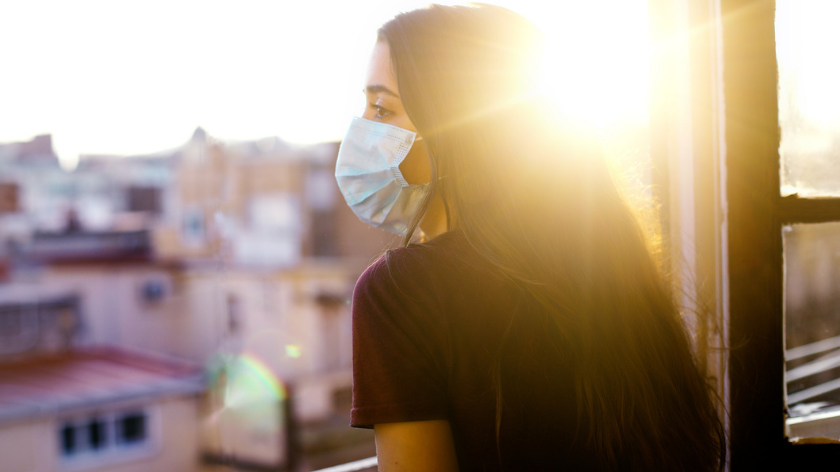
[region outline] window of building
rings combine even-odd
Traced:
[[[840,73],[831,59],[840,43],[835,23],[840,12],[836,2],[780,0],[774,1],[720,0],[709,2],[716,9],[720,47],[717,57],[722,67],[721,79],[725,98],[721,112],[725,165],[726,259],[728,330],[730,398],[731,470],[812,470],[840,461],[840,373],[837,369],[840,297],[840,171],[840,96],[835,85]]]
[[[104,462],[127,460],[145,456],[151,452],[152,441],[150,435],[150,415],[148,409],[131,409],[113,412],[99,412],[67,418],[59,423],[58,432],[59,450],[64,463],[76,467],[98,467]]]
[[[840,196],[840,97],[836,85],[840,78],[840,68],[825,59],[840,47],[840,33],[835,24],[840,11],[840,3],[824,1],[796,2],[789,0],[778,0],[776,15],[776,45],[779,73],[780,173],[781,195],[799,200]],[[783,227],[785,344],[788,418],[786,424],[789,437],[823,437],[840,440],[840,322],[840,222],[828,221],[823,223],[790,224]],[[802,215],[793,213],[792,218],[798,220]],[[826,213],[827,220],[834,219]]]
[[[162,207],[161,189],[156,187],[140,186],[129,186],[126,190],[127,210],[131,212],[146,212],[157,215],[161,213]]]
[[[147,418],[144,412],[138,411],[125,414],[118,418],[116,422],[116,436],[117,444],[124,445],[131,445],[140,444],[147,440]]]
[[[185,244],[192,246],[198,246],[204,243],[206,231],[204,213],[200,207],[196,206],[191,206],[184,209],[182,220],[182,237]]]
[[[696,301],[696,323],[691,325],[698,343],[698,356],[714,379],[726,409],[722,413],[730,439],[728,470],[817,470],[827,463],[840,463],[840,323],[840,98],[836,85],[840,71],[831,59],[840,45],[836,24],[840,6],[829,0],[650,0],[652,37],[657,40],[652,71],[652,153],[655,183],[663,206],[665,242],[671,254],[671,270],[684,292]]]
[[[242,327],[242,309],[241,302],[238,296],[234,294],[228,294],[226,299],[227,329],[229,334],[234,335],[240,332]]]

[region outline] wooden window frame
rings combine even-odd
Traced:
[[[781,197],[775,20],[775,0],[649,0],[651,34],[654,45],[651,72],[651,155],[655,196],[661,203],[663,240],[672,257],[668,264],[682,293],[690,293],[687,317],[695,336],[698,359],[713,379],[725,408],[724,418],[729,438],[728,470],[775,470],[781,465],[787,470],[813,470],[829,461],[840,465],[840,444],[793,444],[786,435],[782,229],[789,224],[840,221],[840,198]]]
[[[782,228],[788,224],[840,221],[840,198],[805,198],[780,196],[778,103],[774,0],[650,0],[652,34],[661,49],[653,55],[653,86],[651,155],[656,169],[654,182],[663,205],[663,232],[672,254],[671,269],[677,275],[688,273],[689,278],[676,281],[697,300],[694,325],[699,357],[713,376],[718,376],[718,390],[726,406],[726,423],[730,439],[729,470],[768,470],[781,464],[792,470],[809,470],[831,460],[840,464],[840,444],[792,444],[785,434],[784,322]],[[727,349],[715,351],[716,339],[723,341]]]
[[[724,74],[727,165],[730,313],[729,317],[731,440],[731,469],[740,470],[782,463],[790,470],[809,470],[829,461],[840,463],[840,444],[793,445],[785,435],[785,426],[783,264],[782,227],[789,224],[840,221],[840,198],[780,197],[780,130],[778,117],[777,72],[775,33],[775,0],[721,0]]]
[[[727,327],[728,387],[720,390],[726,397],[730,443],[730,471],[776,469],[780,464],[788,470],[810,470],[828,462],[840,463],[840,444],[792,444],[785,434],[786,409],[784,367],[784,278],[782,232],[784,225],[840,221],[840,198],[804,198],[780,195],[780,174],[778,100],[774,0],[684,0],[689,7],[689,51],[702,57],[693,57],[693,83],[689,85],[694,104],[692,128],[696,142],[708,139],[706,144],[695,144],[696,199],[715,196],[710,205],[696,204],[694,218],[702,241],[715,240],[715,236],[702,237],[703,230],[712,235],[721,226],[721,250],[704,252],[712,253],[724,270],[716,272],[706,270],[705,277],[716,279],[725,289],[717,292],[718,317]],[[718,83],[714,80],[715,62],[719,68]],[[722,133],[716,137],[714,130],[717,122]],[[720,90],[720,100],[715,102],[715,91]],[[699,34],[698,29],[713,34]],[[707,169],[713,170],[709,180]]]

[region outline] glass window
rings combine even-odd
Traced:
[[[106,448],[108,443],[107,439],[106,422],[101,418],[98,417],[91,419],[87,426],[88,436],[88,443],[91,450],[98,450]]]
[[[60,434],[61,448],[63,455],[67,456],[71,455],[75,453],[77,449],[77,442],[75,436],[75,429],[72,424],[67,423],[61,427]]]
[[[840,439],[840,289],[840,228],[840,222],[815,224],[799,224],[786,227],[783,232],[785,275],[785,323],[787,400],[789,411],[788,427],[791,436],[825,436]]]
[[[92,465],[101,460],[111,460],[115,458],[127,459],[149,453],[150,435],[148,415],[146,410],[140,409],[112,413],[108,412],[82,416],[60,423],[58,431],[59,448],[65,460],[73,462],[79,460],[85,462],[93,460]]]
[[[144,442],[147,436],[146,417],[142,412],[133,412],[120,416],[117,421],[117,440],[119,444],[136,444]]]
[[[779,120],[781,127],[780,153],[781,157],[781,192],[783,196],[797,194],[804,197],[815,196],[840,196],[840,86],[840,65],[835,58],[840,47],[840,29],[836,25],[840,12],[840,2],[832,0],[777,0],[776,37],[779,78]]]

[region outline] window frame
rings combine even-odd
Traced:
[[[775,0],[720,0],[725,130],[728,257],[729,353],[731,471],[783,465],[805,471],[831,460],[840,461],[840,444],[792,444],[785,434],[786,407],[784,367],[784,270],[782,230],[788,224],[840,221],[840,198],[801,198],[795,195],[782,198],[780,190],[780,133],[777,90],[778,82],[775,36]]]
[[[653,48],[651,68],[651,153],[654,193],[661,205],[663,245],[669,258],[666,264],[682,298],[687,323],[694,334],[697,359],[708,374],[723,404],[722,416],[729,438],[727,470],[773,470],[780,465],[795,470],[809,470],[830,460],[840,462],[840,444],[794,444],[786,437],[782,228],[790,224],[840,221],[840,198],[781,197],[775,23],[775,0],[648,0]]]
[[[134,461],[147,459],[157,454],[160,448],[159,439],[160,418],[157,405],[127,405],[82,411],[63,415],[57,418],[54,427],[56,442],[55,448],[59,470],[74,471],[85,470]],[[74,429],[74,435],[86,434],[86,427],[92,420],[101,420],[105,425],[105,442],[101,448],[94,450],[86,447],[71,454],[65,454],[63,447],[63,429],[69,425]],[[144,440],[136,442],[119,441],[118,421],[138,412],[144,417]]]

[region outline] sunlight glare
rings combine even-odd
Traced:
[[[797,101],[798,111],[804,119],[823,124],[840,123],[840,88],[836,87],[840,79],[840,63],[830,59],[840,46],[840,31],[836,27],[836,22],[840,15],[840,3],[832,0],[814,0],[807,2],[780,1],[777,5],[777,21],[776,28],[780,84]],[[783,107],[789,105],[783,102],[779,105]]]
[[[648,25],[646,3],[642,1],[599,0],[588,2],[559,2],[549,4],[541,15],[532,18],[546,35],[546,48],[541,87],[544,92],[553,97],[567,113],[581,117],[600,127],[614,126],[623,122],[638,123],[647,120],[648,102],[649,59],[650,55],[647,29]]]
[[[259,139],[270,135],[301,144],[341,139],[349,118],[359,111],[358,91],[378,26],[395,14],[428,4],[420,0],[375,0],[335,3],[248,1],[234,5],[193,0],[132,2],[35,0],[30,2],[8,2],[0,5],[0,59],[7,70],[27,72],[4,75],[0,96],[0,143],[28,139],[41,133],[52,133],[62,165],[72,169],[80,154],[146,154],[176,148],[186,143],[195,128],[202,126],[210,135],[223,140]],[[523,14],[546,33],[549,51],[544,86],[564,107],[603,123],[647,118],[647,10],[643,0],[544,1],[540,0],[488,0]]]

